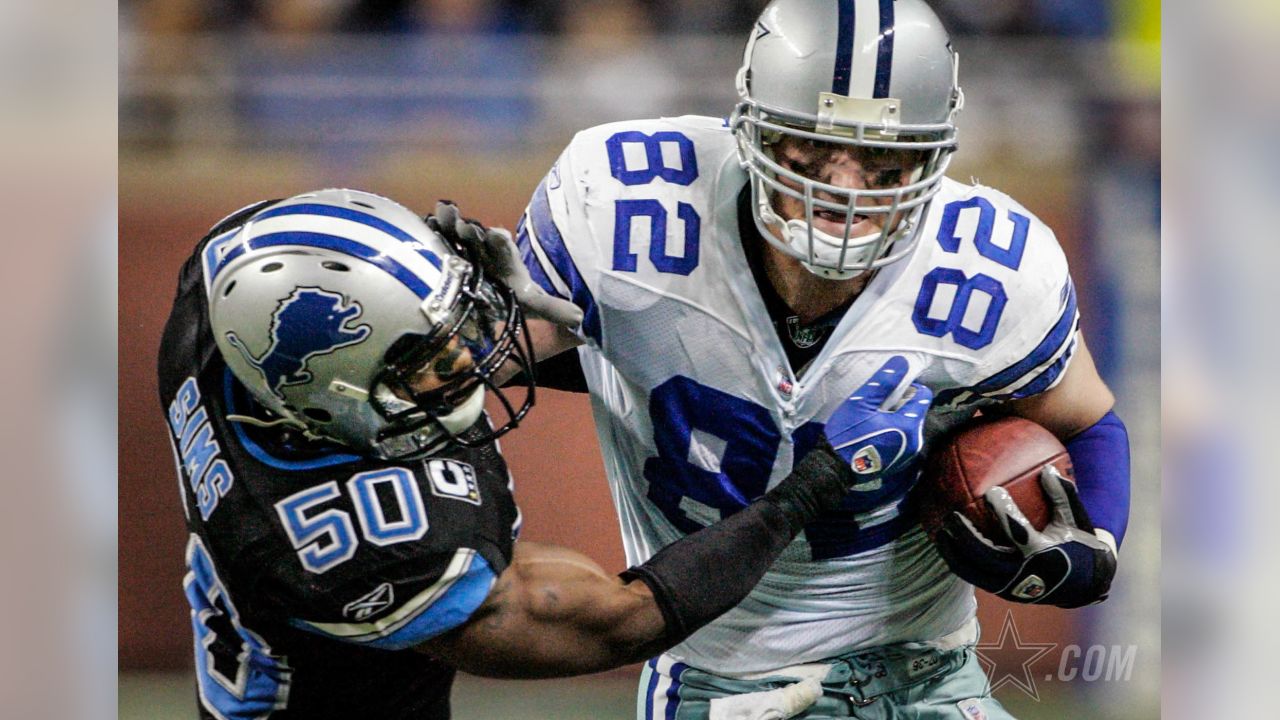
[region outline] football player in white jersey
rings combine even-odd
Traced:
[[[690,116],[609,124],[579,132],[534,193],[515,239],[461,219],[452,205],[437,206],[437,225],[485,249],[490,270],[506,277],[528,310],[546,319],[531,326],[540,359],[578,345],[629,563],[639,563],[676,539],[735,511],[778,481],[823,436],[825,419],[892,356],[904,358],[903,375],[935,392],[925,442],[983,413],[1013,413],[1041,423],[1066,442],[1076,470],[1075,484],[1046,469],[1040,479],[1057,512],[1049,528],[1036,533],[1001,489],[987,495],[1007,536],[985,538],[957,514],[935,548],[920,529],[912,506],[918,462],[854,488],[841,510],[810,524],[743,603],[645,667],[638,718],[855,717],[1008,718],[993,698],[971,649],[977,638],[974,585],[1013,601],[1075,607],[1103,600],[1111,583],[1128,512],[1128,439],[1078,328],[1075,290],[1054,233],[1009,195],[944,177],[957,143],[956,117],[963,104],[957,57],[939,20],[922,0],[773,0],[751,31],[737,83],[741,101],[729,119]],[[891,462],[872,453],[847,458],[857,470]]]

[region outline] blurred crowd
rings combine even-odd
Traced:
[[[560,145],[572,130],[623,118],[686,113],[726,116],[735,101],[732,84],[745,34],[766,0],[709,3],[695,0],[121,0],[121,143],[132,149],[286,149],[344,161],[380,156],[406,145],[444,144],[467,151],[508,153],[540,144]],[[1160,8],[1157,0],[932,0],[957,38],[962,57],[978,59],[991,52],[967,53],[971,43],[1022,43],[1055,56],[1052,62],[1009,61],[1006,68],[1055,66],[1074,85],[1089,86],[1090,71],[1073,69],[1078,48],[1055,54],[1055,44],[1101,43],[1131,34],[1135,19]],[[1041,97],[1054,83],[1028,76],[1024,84]],[[1053,124],[1039,124],[1043,132],[1054,134]]]
[[[216,31],[425,33],[570,33],[623,12],[660,34],[740,32],[749,25],[768,0],[736,0],[711,3],[695,0],[321,0],[121,0],[142,32],[165,34]],[[933,4],[955,34],[1046,35],[1073,37],[1103,37],[1109,32],[1116,8],[1126,3],[1109,0],[936,0]]]

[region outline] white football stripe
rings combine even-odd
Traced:
[[[850,97],[871,97],[874,90],[878,57],[878,43],[880,20],[879,0],[854,0],[855,23],[851,66]]]
[[[467,548],[458,548],[445,571],[437,581],[388,615],[376,621],[365,623],[328,623],[299,620],[304,623],[328,635],[355,641],[365,641],[387,636],[398,630],[426,610],[455,584],[457,580],[466,575],[476,554],[475,550]]]

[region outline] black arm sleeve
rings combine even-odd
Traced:
[[[576,393],[587,393],[588,389],[584,373],[581,366],[578,352],[571,349],[537,362],[534,369],[537,387]],[[521,372],[506,382],[503,386],[520,385],[525,382],[525,373]]]
[[[807,522],[823,511],[836,508],[856,479],[851,469],[824,441],[804,458],[788,477],[770,492],[730,517],[670,544],[644,563],[620,574],[625,581],[639,579],[649,585],[666,622],[665,641],[673,646],[742,601]],[[708,570],[719,568],[717,581],[708,582]]]

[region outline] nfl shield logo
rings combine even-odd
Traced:
[[[790,399],[794,388],[793,384],[789,378],[788,369],[781,365],[777,367],[777,388],[781,395],[786,399]]]
[[[1033,574],[1029,576],[1012,591],[1012,594],[1018,597],[1029,600],[1038,598],[1045,593],[1046,589],[1044,581],[1038,576]]]
[[[878,472],[882,466],[881,459],[875,447],[868,445],[857,452],[854,456],[851,462],[851,467],[856,473],[863,474]]]

